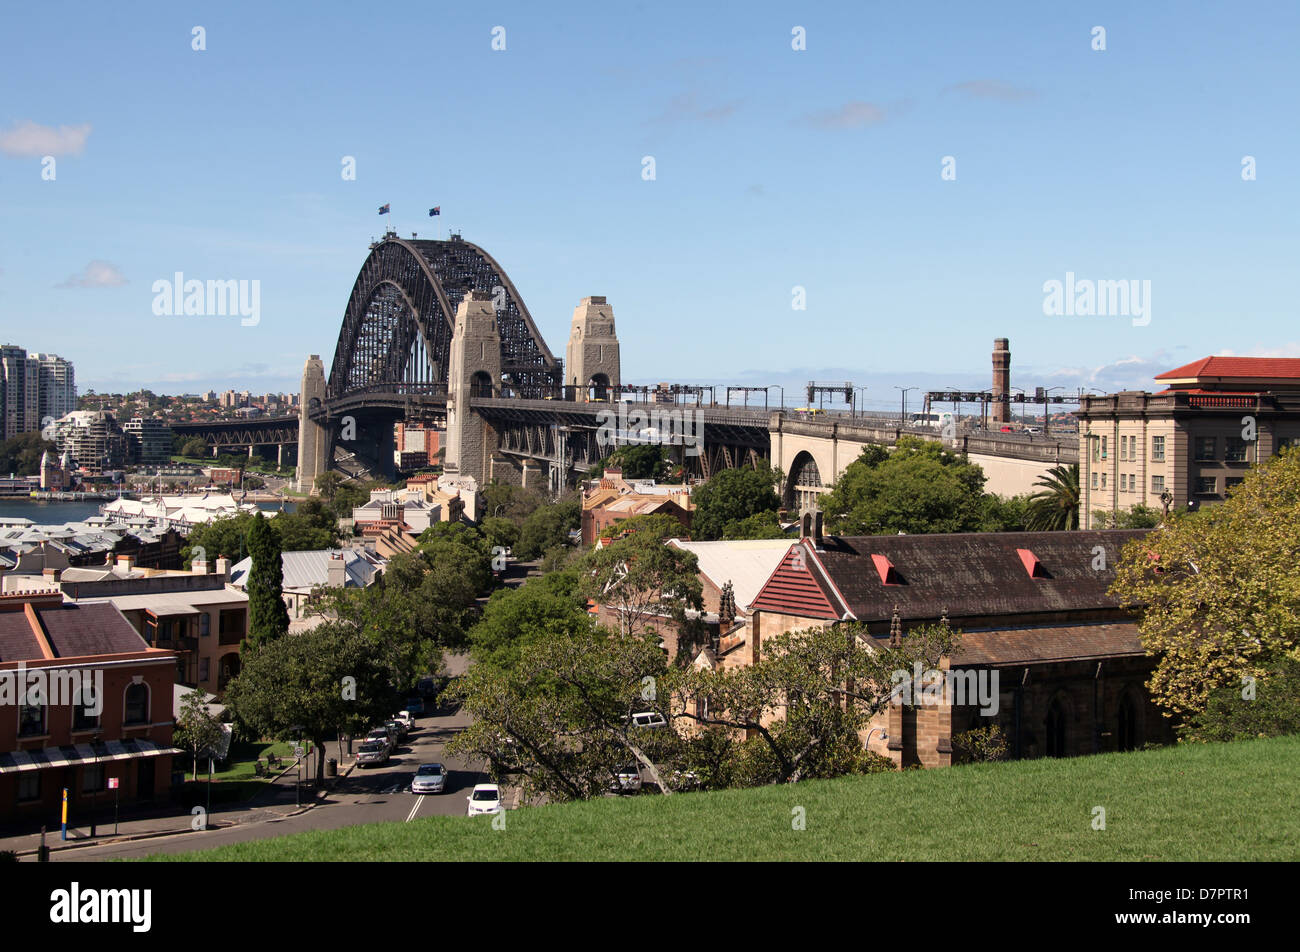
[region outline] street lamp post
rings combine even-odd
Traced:
[[[95,837],[97,833],[97,795],[101,780],[99,773],[99,747],[101,735],[101,731],[96,731],[92,737],[91,746],[94,757],[95,773],[95,783],[92,789],[91,827],[90,836]]]
[[[854,394],[856,399],[856,397],[859,391],[864,395],[863,402],[865,402],[865,393],[868,389],[867,385],[866,386],[854,387]],[[857,401],[855,400],[854,416],[861,416],[863,413],[858,410]]]
[[[920,389],[917,387],[900,387],[895,384],[894,389],[899,389],[901,392],[900,427],[906,427],[906,396],[909,391],[915,389]]]
[[[784,409],[784,391],[783,386],[779,385],[770,385],[777,388],[780,394],[780,410],[783,411]]]

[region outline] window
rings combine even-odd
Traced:
[[[199,660],[199,672],[198,679],[200,682],[207,681],[210,676],[210,658],[204,657]]]
[[[1165,436],[1154,436],[1152,440],[1151,458],[1152,462],[1163,462],[1165,459]]]
[[[1095,491],[1098,487],[1098,474],[1094,471],[1091,475],[1091,489]]]
[[[1244,482],[1244,477],[1238,476],[1229,476],[1225,478],[1225,492],[1229,492],[1236,487],[1240,485]]]
[[[41,704],[25,704],[20,707],[19,720],[19,736],[41,736],[45,734],[45,706]]]
[[[1195,460],[1214,460],[1216,457],[1216,437],[1197,437],[1194,442]]]
[[[134,683],[125,690],[125,703],[124,724],[139,724],[148,723],[148,687],[142,683]]]
[[[199,619],[199,632],[200,636],[210,636],[210,615],[205,612],[200,614]]]
[[[1128,436],[1121,436],[1119,446],[1119,459],[1122,461],[1127,461],[1128,457]]]
[[[1231,462],[1242,462],[1246,461],[1247,455],[1247,445],[1245,440],[1239,437],[1227,437],[1225,445],[1225,460]]]
[[[1100,475],[1100,488],[1104,491],[1107,487],[1107,473],[1103,471]]]
[[[1217,478],[1214,476],[1201,476],[1196,479],[1195,486],[1195,490],[1197,494],[1213,494],[1217,493]]]
[[[1163,475],[1153,475],[1151,478],[1151,492],[1157,495],[1162,494],[1165,490],[1165,479]]]
[[[1100,455],[1102,460],[1106,460],[1108,457],[1107,442],[1107,436],[1101,436]]]
[[[1284,450],[1294,446],[1300,441],[1300,437],[1290,436],[1277,436],[1275,442],[1274,454],[1280,453]]]
[[[1127,474],[1120,473],[1120,492],[1128,492],[1128,478]]]
[[[41,779],[42,773],[38,771],[28,771],[19,774],[17,786],[17,798],[18,802],[39,800],[41,796]]]
[[[100,725],[100,715],[88,713],[87,708],[93,708],[96,704],[84,703],[76,703],[73,708],[73,731],[85,731],[98,729]]]

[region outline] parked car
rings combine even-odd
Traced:
[[[407,699],[405,706],[405,711],[413,718],[421,716],[425,713],[425,702],[423,698],[419,697],[412,697]]]
[[[379,741],[385,744],[390,753],[396,748],[396,736],[386,727],[377,727],[369,732],[365,739],[366,742]]]
[[[657,711],[646,711],[633,713],[630,718],[631,726],[651,728],[662,728],[667,726],[667,720]]]
[[[502,806],[500,790],[497,784],[476,784],[468,798],[468,816],[498,813],[502,811]]]
[[[372,765],[384,765],[389,761],[390,751],[385,740],[369,740],[358,747],[357,758],[357,767]]]
[[[409,732],[409,728],[407,724],[403,719],[395,718],[385,723],[387,728],[395,732],[396,736],[398,742],[405,739]]]
[[[642,789],[642,781],[638,765],[630,764],[617,769],[615,781],[611,783],[611,790],[618,792],[636,792]]]
[[[421,765],[417,770],[411,785],[411,791],[416,794],[435,793],[444,793],[448,774],[444,765],[437,763]]]

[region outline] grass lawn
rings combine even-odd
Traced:
[[[647,795],[523,809],[505,814],[505,830],[493,830],[490,817],[432,817],[407,823],[375,824],[302,834],[153,859],[235,861],[644,860],[1102,860],[1219,861],[1300,859],[1300,817],[1294,807],[1300,782],[1300,736],[1226,744],[1190,745],[1151,751],[880,774],[755,789],[661,796]],[[1105,808],[1105,830],[1093,830],[1094,807]],[[801,809],[806,828],[793,828]]]
[[[213,785],[213,799],[221,802],[246,801],[261,791],[271,777],[257,777],[255,764],[259,758],[265,759],[268,754],[274,754],[282,758],[287,764],[293,761],[294,742],[238,741],[233,746],[225,766],[218,765],[212,776]],[[191,785],[201,790],[208,777],[206,760],[200,759],[198,770],[198,782]],[[177,762],[185,765],[185,777],[188,782],[193,776],[193,760],[187,755],[177,758]],[[197,794],[201,800],[204,794]]]

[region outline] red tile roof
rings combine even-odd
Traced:
[[[1300,358],[1225,357],[1219,356],[1210,356],[1156,376],[1155,380],[1198,378],[1247,378],[1251,379],[1272,378],[1300,379]]]

